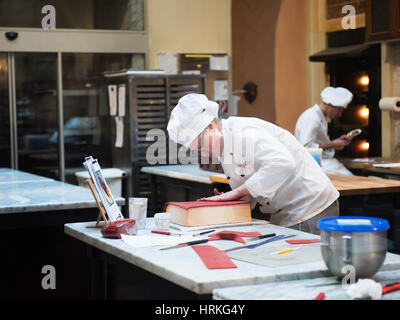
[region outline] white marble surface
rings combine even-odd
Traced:
[[[218,300],[312,300],[322,291],[325,295],[325,300],[353,300],[346,292],[346,287],[336,280],[336,277],[325,277],[323,278],[307,279],[303,280],[287,281],[276,283],[270,283],[257,285],[234,287],[213,290],[213,299]],[[370,278],[383,285],[400,281],[400,270],[392,271],[381,271]],[[400,300],[400,291],[395,291],[382,296],[382,300]],[[332,286],[331,283],[337,283]]]
[[[0,214],[4,214],[24,212],[34,212],[56,210],[78,209],[85,208],[92,208],[96,207],[96,203],[90,190],[88,189],[32,174],[16,170],[5,168],[0,168]],[[117,198],[116,200],[119,205],[124,205],[124,198]]]
[[[200,169],[199,164],[188,164],[184,165],[177,165],[155,166],[149,166],[141,168],[141,172],[178,179],[195,182],[207,184],[211,184],[215,183],[210,180],[210,175],[216,175],[221,173],[208,171]]]
[[[132,248],[119,239],[106,239],[102,237],[100,229],[90,229],[85,227],[94,223],[71,223],[64,226],[65,233],[86,243],[172,282],[198,294],[211,294],[213,289],[284,281],[325,277],[330,275],[323,261],[295,265],[285,266],[278,268],[270,268],[244,262],[237,260],[233,260],[238,269],[208,270],[192,248],[188,247],[163,251],[159,251],[160,247]],[[270,233],[285,234],[297,234],[291,239],[302,239],[313,238],[317,236],[269,224],[260,226],[231,227],[227,230],[246,231],[258,231],[262,234]],[[400,256],[388,253],[380,271],[400,269]],[[238,243],[230,241],[213,241],[208,244],[221,249],[225,249],[238,246]],[[150,231],[152,219],[149,219],[147,225]]]

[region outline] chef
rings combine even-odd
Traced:
[[[321,166],[326,173],[338,173],[348,175],[353,175],[350,171],[343,166],[344,165],[334,158],[335,150],[341,150],[345,147],[350,144],[351,140],[344,135],[334,140],[330,140],[327,131],[327,117],[333,120],[341,117],[342,113],[353,99],[353,95],[349,90],[340,87],[336,88],[328,87],[321,92],[322,103],[317,104],[303,112],[300,116],[296,124],[295,133],[295,137],[299,140],[301,144],[307,148],[319,148],[323,150],[321,162]]]
[[[318,234],[317,223],[320,218],[339,215],[338,197],[339,193],[311,155],[298,141],[292,134],[271,123],[256,118],[232,117],[225,119],[218,119],[218,104],[208,100],[205,95],[195,94],[189,94],[180,99],[176,107],[172,110],[167,129],[171,140],[192,150],[199,151],[205,156],[212,158],[218,157],[232,190],[223,194],[214,188],[215,196],[201,199],[206,200],[217,201],[250,200],[252,209],[257,206],[260,212],[268,216],[271,223],[286,227],[291,227],[297,230]]]

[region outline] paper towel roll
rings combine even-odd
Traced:
[[[400,112],[400,97],[389,97],[385,98],[382,98],[379,103],[379,106],[382,111],[391,111]]]

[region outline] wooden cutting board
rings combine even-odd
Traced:
[[[331,180],[334,185],[342,196],[355,195],[377,194],[388,193],[393,193],[400,192],[400,181],[395,180],[385,179],[374,177],[352,176],[343,175],[337,174],[328,174],[328,176]]]

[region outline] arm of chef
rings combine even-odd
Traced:
[[[287,148],[275,138],[271,137],[271,139],[261,141],[257,143],[254,156],[254,161],[261,165],[257,171],[245,182],[245,186],[253,197],[273,198],[277,190],[292,177],[296,170],[296,163],[294,158]]]

